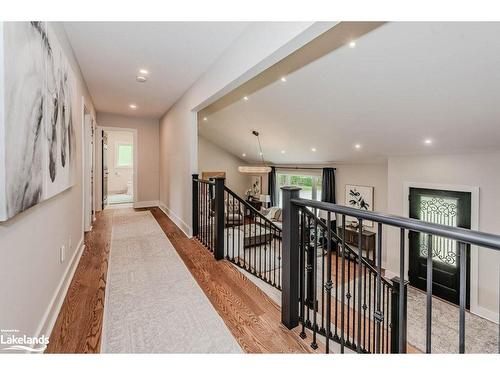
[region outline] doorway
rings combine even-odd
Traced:
[[[410,217],[424,221],[469,229],[471,228],[471,192],[415,188],[409,188],[409,211]],[[460,258],[456,241],[434,236],[433,241],[433,295],[455,304],[459,304],[460,277],[459,273],[461,261],[466,261]],[[427,234],[409,232],[409,278],[410,284],[422,290],[426,291],[426,275],[427,269],[426,265],[427,251]],[[466,308],[470,307],[470,246],[467,245],[466,255],[467,259],[466,296]]]
[[[83,105],[83,173],[83,195],[84,199],[83,206],[84,219],[83,217],[84,232],[87,232],[91,230],[93,221],[95,216],[94,181],[95,159],[95,149],[94,145],[95,135],[95,122],[87,108]]]
[[[135,191],[135,151],[135,137],[133,131],[123,130],[102,130],[101,138],[102,142],[102,208],[109,206],[130,205],[134,203]]]

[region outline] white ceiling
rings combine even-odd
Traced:
[[[248,161],[255,161],[259,158],[256,140],[251,134],[252,129],[260,130],[265,159],[273,163],[319,163],[341,161],[368,161],[383,160],[393,155],[495,150],[500,149],[500,29],[500,23],[412,23],[388,23],[358,39],[356,48],[342,47],[289,75],[286,82],[278,81],[249,96],[248,102],[242,100],[209,116],[208,121],[201,121],[199,129],[201,135],[239,157],[246,152]],[[434,140],[430,146],[423,143],[426,137]],[[358,143],[363,146],[358,150],[353,146]],[[311,152],[313,146],[318,152]]]
[[[65,28],[94,102],[98,111],[137,116],[158,118],[165,113],[176,100],[201,76],[241,33],[248,23],[244,22],[65,22]],[[145,68],[150,72],[148,81],[142,84],[135,81],[139,68]],[[134,102],[138,107],[134,112],[127,106]]]

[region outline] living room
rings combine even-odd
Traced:
[[[339,46],[331,39],[327,50],[324,41],[315,40],[306,48],[278,63],[254,79],[198,112],[198,170],[202,180],[206,172],[224,175],[227,187],[280,227],[281,186],[300,186],[300,198],[329,202],[399,216],[423,219],[424,212],[415,212],[414,205],[426,203],[424,195],[448,204],[451,198],[466,202],[464,207],[458,206],[458,218],[468,218],[468,222],[453,224],[498,234],[500,202],[496,198],[496,188],[500,182],[496,169],[500,156],[494,141],[499,136],[495,121],[498,111],[492,100],[500,94],[495,83],[499,78],[492,64],[499,63],[493,55],[493,25],[425,23],[417,24],[388,23],[373,25],[356,38]],[[468,271],[467,304],[473,314],[489,322],[498,323],[498,254],[472,246]],[[399,265],[399,232],[385,227],[382,239],[382,267],[387,277],[396,276]],[[366,221],[362,232],[369,251],[374,254],[379,227]],[[448,256],[455,257],[453,244],[444,244],[442,255],[443,270],[457,265]],[[419,266],[410,253],[405,270],[418,278]],[[451,217],[429,219],[436,220],[453,226]],[[241,212],[241,224],[249,225],[248,214]],[[334,176],[327,184],[323,177],[328,171]],[[357,231],[356,222],[349,223],[348,230]],[[259,257],[256,250],[250,250],[250,259]],[[247,230],[244,235],[245,243],[252,240]],[[452,302],[454,297],[445,297],[441,298]],[[341,227],[337,216],[337,230]]]

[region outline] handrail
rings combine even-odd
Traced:
[[[462,242],[467,243],[500,251],[500,235],[491,234],[463,228],[447,226],[404,217],[376,212],[367,211],[326,202],[322,202],[299,198],[294,198],[290,201],[296,205],[302,207],[311,207],[344,215],[374,221],[391,226],[448,238]]]
[[[323,229],[328,230],[327,226],[325,223],[318,219],[316,215],[306,207],[303,207],[308,214],[314,217],[316,221]],[[361,260],[364,266],[377,275],[377,270],[368,262],[361,256]],[[337,244],[342,242],[342,239],[330,227],[329,231],[337,243]],[[359,255],[347,244],[345,244],[345,248],[357,259]],[[393,288],[393,284],[383,276],[380,275],[382,281],[386,283],[389,287]]]
[[[216,186],[215,185],[215,182],[207,180],[199,179],[193,179],[193,181],[207,184],[212,185]]]
[[[230,189],[226,186],[224,186],[225,191],[226,191],[234,197],[247,208],[251,210],[254,214],[258,216],[273,227],[275,227],[272,229],[279,231],[281,234],[282,230],[282,229],[273,222],[266,217],[254,207],[240,197]]]

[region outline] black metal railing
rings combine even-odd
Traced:
[[[417,220],[351,208],[334,204],[298,198],[300,188],[286,187],[282,189],[283,196],[282,323],[290,329],[302,324],[301,337],[307,337],[306,331],[312,332],[311,348],[318,348],[318,335],[325,336],[326,352],[330,352],[330,340],[340,343],[342,353],[345,348],[367,353],[405,353],[407,346],[406,336],[407,314],[407,286],[405,271],[405,237],[408,231],[424,233],[428,240],[427,265],[426,334],[426,352],[430,354],[432,347],[432,276],[433,272],[432,237],[437,236],[457,241],[460,276],[459,301],[459,333],[458,348],[460,353],[465,353],[465,313],[466,295],[467,243],[500,251],[500,236],[459,228],[430,223]],[[374,221],[378,227],[375,265],[363,257],[362,230],[358,231],[358,249],[354,250],[345,243],[345,229],[346,217],[358,219],[359,228],[363,228],[363,220]],[[381,260],[383,225],[399,229],[399,277],[389,281],[382,276]],[[332,216],[340,215],[343,233],[339,235],[331,229]],[[327,217],[324,222],[308,208],[324,211]]]
[[[215,183],[212,181],[201,180],[196,177],[195,179],[193,175],[193,198],[192,202],[193,216],[193,234],[206,248],[212,252],[214,252],[216,244],[215,221]]]
[[[281,291],[282,231],[278,223],[269,219],[247,202],[241,198],[226,186],[224,178],[214,178],[209,181],[199,179],[197,175],[193,175],[193,235],[214,254],[215,260],[226,259]]]
[[[265,216],[251,205],[225,186],[224,191],[224,211],[225,219],[224,242],[224,257],[228,260],[275,287],[281,290],[281,269],[282,231],[278,224]]]
[[[332,228],[332,215],[328,212],[326,220],[321,219],[306,207],[299,207],[299,247],[300,251],[299,268],[299,321],[302,327],[301,336],[306,338],[306,328],[312,331],[312,347],[317,348],[317,333],[339,343],[341,354],[346,348],[363,352],[389,353],[394,350],[394,340],[391,335],[391,328],[397,315],[391,312],[398,307],[393,304],[393,296],[398,293],[398,280],[390,281],[381,276],[381,272],[377,271],[365,257],[361,256],[345,242],[345,232],[339,236]],[[326,351],[329,352],[330,341],[326,340]],[[376,289],[377,279],[380,279],[380,289]],[[379,311],[375,318],[371,319],[375,311]],[[341,226],[345,228],[344,219]],[[379,253],[376,258],[381,259]],[[382,249],[380,245],[376,249]]]

